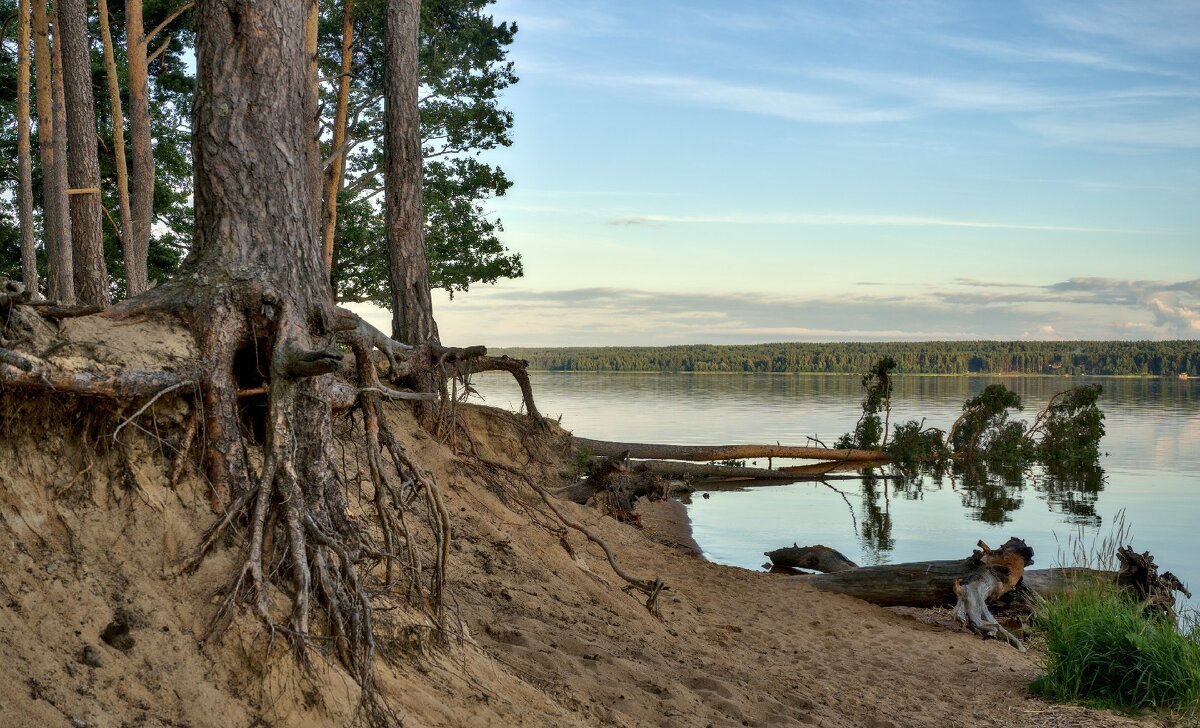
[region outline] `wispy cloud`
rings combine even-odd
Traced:
[[[1033,223],[971,220],[918,216],[864,214],[789,213],[742,215],[670,215],[652,214],[615,218],[608,221],[612,225],[718,224],[741,225],[828,226],[942,227],[1014,230],[1073,233],[1131,233],[1147,235],[1158,234],[1152,231],[1117,229],[1070,225],[1050,225]]]
[[[1106,89],[1084,92],[1069,92],[1048,89],[1025,83],[974,77],[963,79],[942,75],[902,73],[843,68],[808,69],[807,74],[817,78],[851,84],[886,97],[899,97],[925,107],[954,110],[1001,111],[1025,113],[1039,110],[1102,107],[1164,99],[1200,99],[1200,90],[1185,86],[1140,86]]]
[[[995,338],[1192,338],[1200,331],[1200,279],[1174,282],[1081,277],[1044,285],[959,279],[949,286],[924,286],[902,294],[873,288],[835,296],[789,296],[698,291],[680,292],[614,287],[531,290],[514,286],[485,290],[438,304],[439,323],[445,336],[500,345],[572,345],[761,342],[775,340],[913,340]]]
[[[910,118],[913,112],[904,108],[871,105],[860,100],[832,95],[799,92],[784,88],[727,83],[716,79],[682,75],[645,75],[589,76],[593,82],[625,88],[652,90],[659,97],[710,108],[781,118],[799,122],[826,124],[867,124],[898,121]]]
[[[1049,44],[1016,43],[974,36],[930,33],[923,37],[932,44],[965,53],[1001,61],[1066,66],[1073,66],[1177,78],[1182,77],[1177,71],[1146,64],[1125,61],[1107,54],[1095,51]]]
[[[1167,53],[1190,53],[1200,50],[1200,5],[1192,0],[1143,0],[1133,3],[1122,0],[1090,0],[1086,2],[1059,3],[1055,4],[1041,3],[1036,6],[1047,22],[1061,30],[1108,39],[1156,55]]]
[[[1185,113],[1168,116],[1139,119],[1038,118],[1019,121],[1019,126],[1047,137],[1071,144],[1089,144],[1107,146],[1189,148],[1200,148],[1200,113]]]

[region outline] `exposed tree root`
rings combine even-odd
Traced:
[[[286,636],[302,659],[318,633],[362,688],[365,714],[371,722],[386,723],[386,710],[375,697],[373,663],[381,648],[376,639],[376,595],[402,594],[442,633],[445,575],[451,539],[450,519],[433,476],[419,467],[388,430],[381,403],[385,399],[408,399],[410,395],[380,383],[371,357],[377,343],[329,312],[293,311],[269,290],[253,283],[220,287],[215,300],[210,289],[191,289],[184,283],[156,290],[106,315],[113,317],[176,315],[195,333],[203,359],[184,372],[64,369],[20,349],[0,348],[0,389],[21,388],[138,403],[116,428],[113,436],[155,405],[175,397],[187,398],[198,388],[171,467],[170,483],[177,482],[195,442],[199,439],[217,516],[181,569],[191,572],[229,535],[242,544],[244,558],[211,625],[211,636],[218,637],[241,604],[249,606],[271,633]],[[370,522],[351,517],[341,476],[333,468],[331,410],[333,387],[326,374],[341,366],[342,352],[332,346],[337,338],[350,342],[356,364],[355,384],[349,387],[361,412],[374,512]],[[267,398],[265,422],[245,428],[239,393]],[[30,309],[8,293],[6,314],[27,315]],[[12,315],[0,320],[4,340],[22,333],[9,327]],[[421,556],[425,539],[432,541],[428,559]],[[406,514],[416,499],[423,514]],[[441,356],[450,358],[463,350],[442,349]]]

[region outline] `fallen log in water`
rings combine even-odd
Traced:
[[[573,436],[573,446],[576,451],[585,451],[593,455],[612,457],[629,457],[643,459],[693,461],[699,462],[753,458],[787,458],[829,461],[867,461],[890,462],[890,456],[882,451],[760,444],[705,445],[701,446],[619,442],[597,440]]]
[[[805,466],[813,469],[770,469],[716,464],[660,460],[627,460],[629,471],[651,473],[662,476],[726,480],[751,479],[793,482],[832,480],[862,480],[864,475],[829,474],[835,467],[844,463],[822,463],[817,466]],[[876,478],[891,479],[896,476],[884,475],[875,475]]]

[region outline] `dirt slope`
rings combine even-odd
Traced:
[[[390,637],[392,662],[380,662],[381,690],[410,726],[943,726],[1120,725],[1128,722],[1108,714],[1051,706],[1023,695],[1035,672],[1034,659],[997,643],[937,628],[848,598],[815,592],[778,578],[711,564],[653,537],[665,509],[648,510],[643,532],[569,503],[562,508],[610,541],[629,570],[641,577],[662,576],[668,583],[661,621],[649,616],[638,597],[624,592],[597,548],[562,527],[527,486],[504,472],[479,467],[423,434],[403,408],[390,411],[394,432],[439,481],[454,517],[455,539],[449,573],[458,634],[450,650],[429,649],[418,621]],[[222,640],[201,641],[220,599],[215,595],[237,568],[234,548],[219,551],[193,576],[176,576],[177,567],[211,519],[205,482],[190,468],[176,489],[167,488],[171,435],[183,413],[164,402],[123,433],[124,450],[93,443],[112,432],[112,421],[62,402],[6,397],[0,420],[0,726],[341,726],[353,723],[358,692],[352,680],[317,652],[307,673],[297,668],[282,637],[271,640],[256,620],[240,614]],[[554,485],[565,465],[542,447],[531,460],[524,420],[509,413],[472,408],[463,414],[478,453]],[[101,640],[101,632],[113,622],[128,626],[133,645],[124,651]]]

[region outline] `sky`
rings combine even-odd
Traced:
[[[486,204],[503,222],[502,241],[524,258],[525,277],[435,300],[435,314],[445,343],[502,346],[636,345],[789,341],[985,339],[1200,339],[1200,2],[900,2],[668,2],[499,0],[491,12],[520,28],[510,54],[521,80],[503,96],[514,117],[513,146],[488,155],[516,183],[507,195]]]

